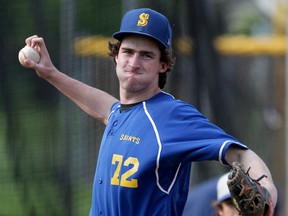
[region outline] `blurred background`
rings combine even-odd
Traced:
[[[285,130],[287,123],[287,76],[287,47],[286,43],[287,5],[284,0],[178,0],[124,0],[120,1],[108,0],[103,1],[97,0],[25,0],[0,0],[0,45],[1,49],[0,68],[0,215],[7,216],[67,216],[88,215],[90,207],[92,184],[100,141],[104,127],[84,113],[45,81],[41,80],[33,70],[22,67],[18,61],[18,52],[25,44],[25,39],[30,36],[36,34],[44,38],[54,64],[63,72],[86,83],[104,90],[118,98],[118,84],[114,70],[114,64],[107,54],[107,42],[112,40],[111,35],[118,30],[123,13],[129,9],[140,7],[149,7],[163,13],[169,18],[173,31],[173,47],[177,62],[173,71],[169,74],[168,83],[164,90],[185,101],[192,104],[202,112],[213,122],[254,150],[269,166],[279,191],[278,215],[288,215],[284,202],[287,204],[287,134]],[[221,166],[218,162],[199,162],[192,165],[191,186],[206,179],[226,172],[229,168]]]

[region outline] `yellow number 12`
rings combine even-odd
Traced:
[[[133,188],[137,188],[138,186],[138,181],[139,180],[135,179],[128,180],[128,178],[138,171],[139,166],[139,162],[137,158],[131,157],[130,157],[124,161],[124,164],[123,163],[123,157],[122,155],[114,154],[112,160],[112,164],[117,164],[113,177],[111,179],[111,184],[114,185],[119,185],[125,187]],[[131,169],[122,174],[120,178],[119,177],[120,171],[123,164],[125,167],[132,165]]]

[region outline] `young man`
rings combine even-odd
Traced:
[[[189,192],[187,201],[183,212],[183,216],[199,215],[204,216],[239,216],[239,213],[236,208],[232,200],[232,198],[227,185],[228,178],[229,173],[224,174],[205,181],[193,186]]]
[[[165,85],[167,72],[172,69],[174,62],[171,51],[171,29],[167,18],[161,14],[151,9],[143,8],[129,11],[123,17],[120,30],[112,36],[119,41],[115,44],[109,43],[110,54],[114,59],[116,66],[116,72],[119,82],[119,90],[120,100],[96,88],[91,87],[72,78],[57,70],[51,61],[43,39],[37,36],[32,36],[26,39],[26,44],[39,50],[42,60],[37,64],[29,60],[25,60],[25,66],[35,69],[38,75],[49,82],[86,112],[106,125],[100,148],[93,186],[92,203],[90,215],[138,215],[181,215],[187,198],[190,173],[190,165],[192,161],[211,160],[219,160],[222,164],[230,165],[235,161],[242,163],[246,168],[251,167],[250,174],[254,179],[264,174],[269,177],[261,179],[261,184],[267,188],[271,194],[275,204],[277,202],[277,193],[269,170],[263,161],[251,150],[210,122],[192,106],[176,99],[161,90]]]
[[[228,177],[229,173],[227,173],[223,175],[218,179],[216,187],[217,191],[217,199],[213,204],[213,205],[215,209],[215,215],[218,216],[238,216],[240,215],[236,208],[234,204],[230,193],[227,185]]]

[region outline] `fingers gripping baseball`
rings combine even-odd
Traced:
[[[49,56],[46,46],[42,37],[39,37],[36,35],[29,37],[25,40],[26,44],[20,51],[18,56],[19,60],[19,61],[24,67],[31,68],[35,69],[37,73],[40,77],[43,76],[50,71],[52,70],[50,69],[55,67],[54,66]]]
[[[267,177],[264,175],[259,178],[260,179],[255,180],[250,177],[249,172],[250,168],[245,172],[241,164],[235,162],[232,164],[232,168],[229,174],[227,184],[235,205],[240,214],[244,216],[268,216],[273,215],[273,210],[271,197],[269,193],[265,188],[261,186],[259,182],[262,178]]]

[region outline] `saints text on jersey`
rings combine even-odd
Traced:
[[[139,144],[140,142],[140,138],[138,137],[133,136],[129,135],[121,134],[120,139],[120,140],[125,141],[130,141],[136,144]]]

